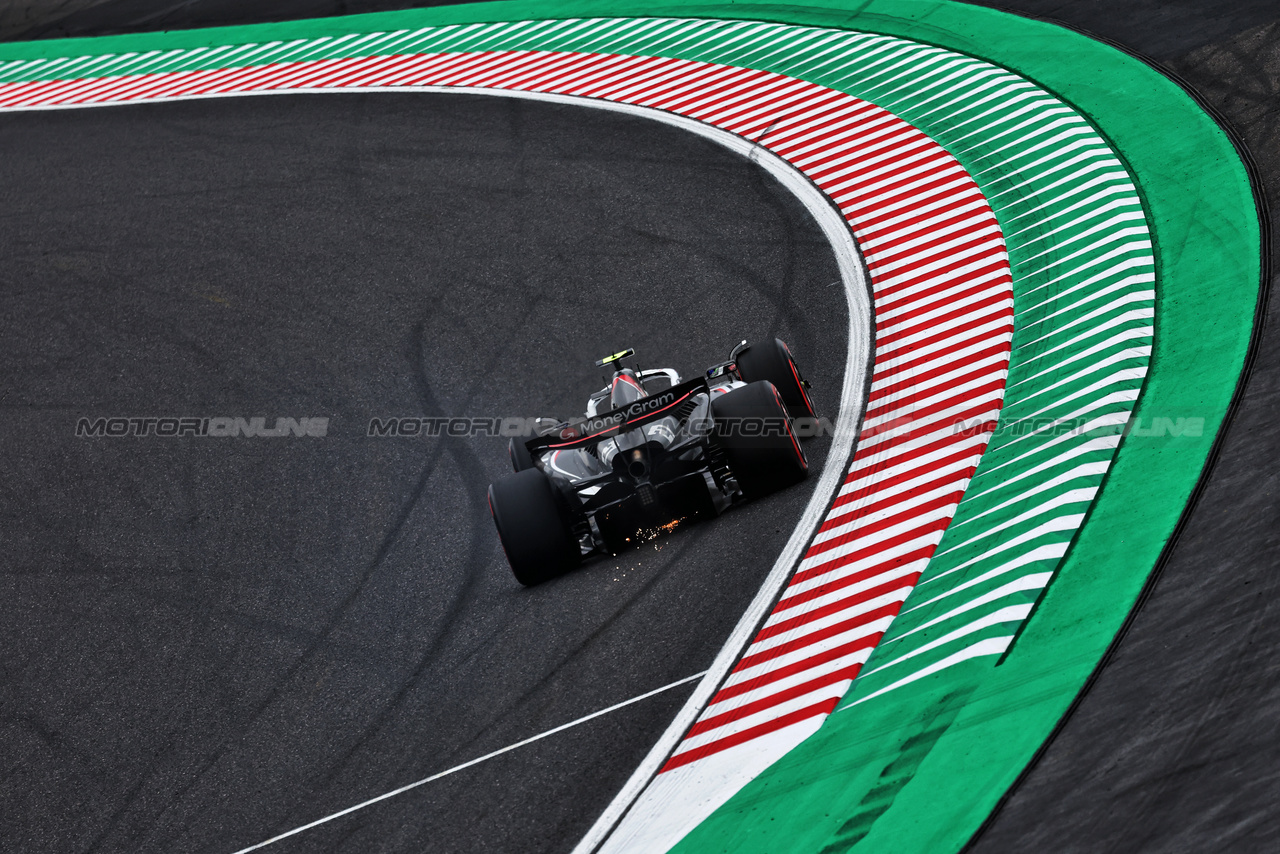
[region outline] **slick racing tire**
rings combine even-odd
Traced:
[[[529,451],[523,440],[512,437],[509,441],[509,455],[514,471],[519,472],[535,468],[536,465],[532,455]]]
[[[807,476],[807,460],[791,427],[788,411],[776,387],[768,381],[759,381],[738,388],[713,400],[711,405],[714,425],[714,440],[725,453],[731,470],[745,497],[751,499],[763,496],[799,482]]]
[[[521,471],[500,480],[490,486],[488,496],[489,505],[503,548],[516,579],[525,586],[532,586],[562,575],[580,563],[581,553],[577,539],[573,536],[568,512],[549,479],[542,471],[535,468]]]
[[[815,418],[816,414],[802,377],[786,344],[779,339],[775,338],[755,344],[740,352],[736,358],[737,371],[744,382],[749,383],[768,381],[774,385],[793,418]]]

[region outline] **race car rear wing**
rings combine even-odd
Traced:
[[[582,448],[664,417],[675,414],[680,407],[698,393],[708,391],[708,383],[705,377],[699,377],[639,399],[625,406],[570,424],[557,433],[526,440],[526,446],[533,455],[548,450],[561,450]]]

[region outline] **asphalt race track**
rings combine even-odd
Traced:
[[[509,471],[504,439],[366,437],[371,416],[576,414],[602,379],[590,361],[629,344],[647,361],[695,372],[723,358],[738,339],[780,335],[792,344],[824,405],[834,406],[845,362],[845,299],[831,251],[804,209],[758,167],[680,129],[602,111],[479,96],[385,94],[248,98],[7,117],[3,127],[7,259],[4,514],[7,545],[1,630],[8,641],[3,709],[5,842],[25,851],[231,851],[706,669],[772,565],[815,481],[528,592],[510,576],[484,502],[487,483]],[[582,835],[691,690],[691,683],[311,832],[272,850],[559,851]],[[330,416],[327,437],[76,438],[80,416]],[[820,468],[828,439],[812,440],[811,463]]]
[[[484,487],[507,466],[501,441],[365,437],[369,417],[573,413],[598,380],[589,360],[622,345],[691,372],[719,358],[737,338],[779,334],[792,344],[829,410],[845,346],[834,262],[805,212],[755,167],[676,129],[596,111],[484,98],[378,94],[251,98],[5,117],[0,129],[6,299],[0,335],[7,366],[1,417],[5,553],[0,628],[5,635],[0,836],[17,851],[231,851],[705,669],[769,566],[808,496],[805,486],[670,538],[618,564],[598,564],[544,588],[524,592],[509,578],[483,505]],[[1239,408],[1203,491],[1131,625],[1065,725],[972,845],[970,851],[1272,851],[1280,841],[1276,768],[1280,767],[1276,550],[1280,340],[1266,323]],[[565,851],[576,842],[686,696],[684,685],[273,846],[276,851]],[[1280,15],[1273,3],[1020,1],[987,4],[1073,25],[1145,55],[1187,81],[1244,139],[1270,199],[1280,198]],[[73,2],[27,4],[0,19],[0,36],[12,39],[231,23],[426,4],[299,1],[265,9],[241,2]],[[326,439],[75,439],[80,415],[331,416]]]

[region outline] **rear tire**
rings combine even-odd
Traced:
[[[779,339],[775,338],[751,346],[737,355],[736,360],[737,371],[742,380],[747,383],[767,381],[774,385],[793,418],[815,418],[816,414],[801,375],[786,344]]]
[[[523,440],[513,438],[509,440],[509,455],[514,471],[519,472],[535,468],[536,465],[532,455],[529,451]]]
[[[549,479],[542,471],[535,468],[522,471],[502,479],[490,486],[488,496],[489,506],[509,563],[517,580],[525,586],[532,586],[562,575],[580,563],[581,551],[577,540],[573,535],[568,511]]]
[[[760,381],[736,389],[712,401],[712,413],[715,425],[715,440],[724,451],[733,474],[746,498],[758,498],[799,482],[807,476],[807,460],[791,427],[788,412],[777,390],[771,382]]]

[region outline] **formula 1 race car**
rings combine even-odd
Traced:
[[[807,460],[791,424],[792,418],[815,418],[808,388],[784,342],[774,339],[756,345],[738,344],[727,361],[686,382],[675,370],[622,366],[635,352],[629,348],[595,363],[613,372],[611,381],[588,399],[585,417],[571,422],[540,419],[537,437],[510,440],[509,453],[515,473],[489,486],[488,501],[504,550],[518,582],[534,585],[566,573],[592,553],[615,554],[684,522],[714,517],[731,505],[768,494],[801,481],[807,474]]]

